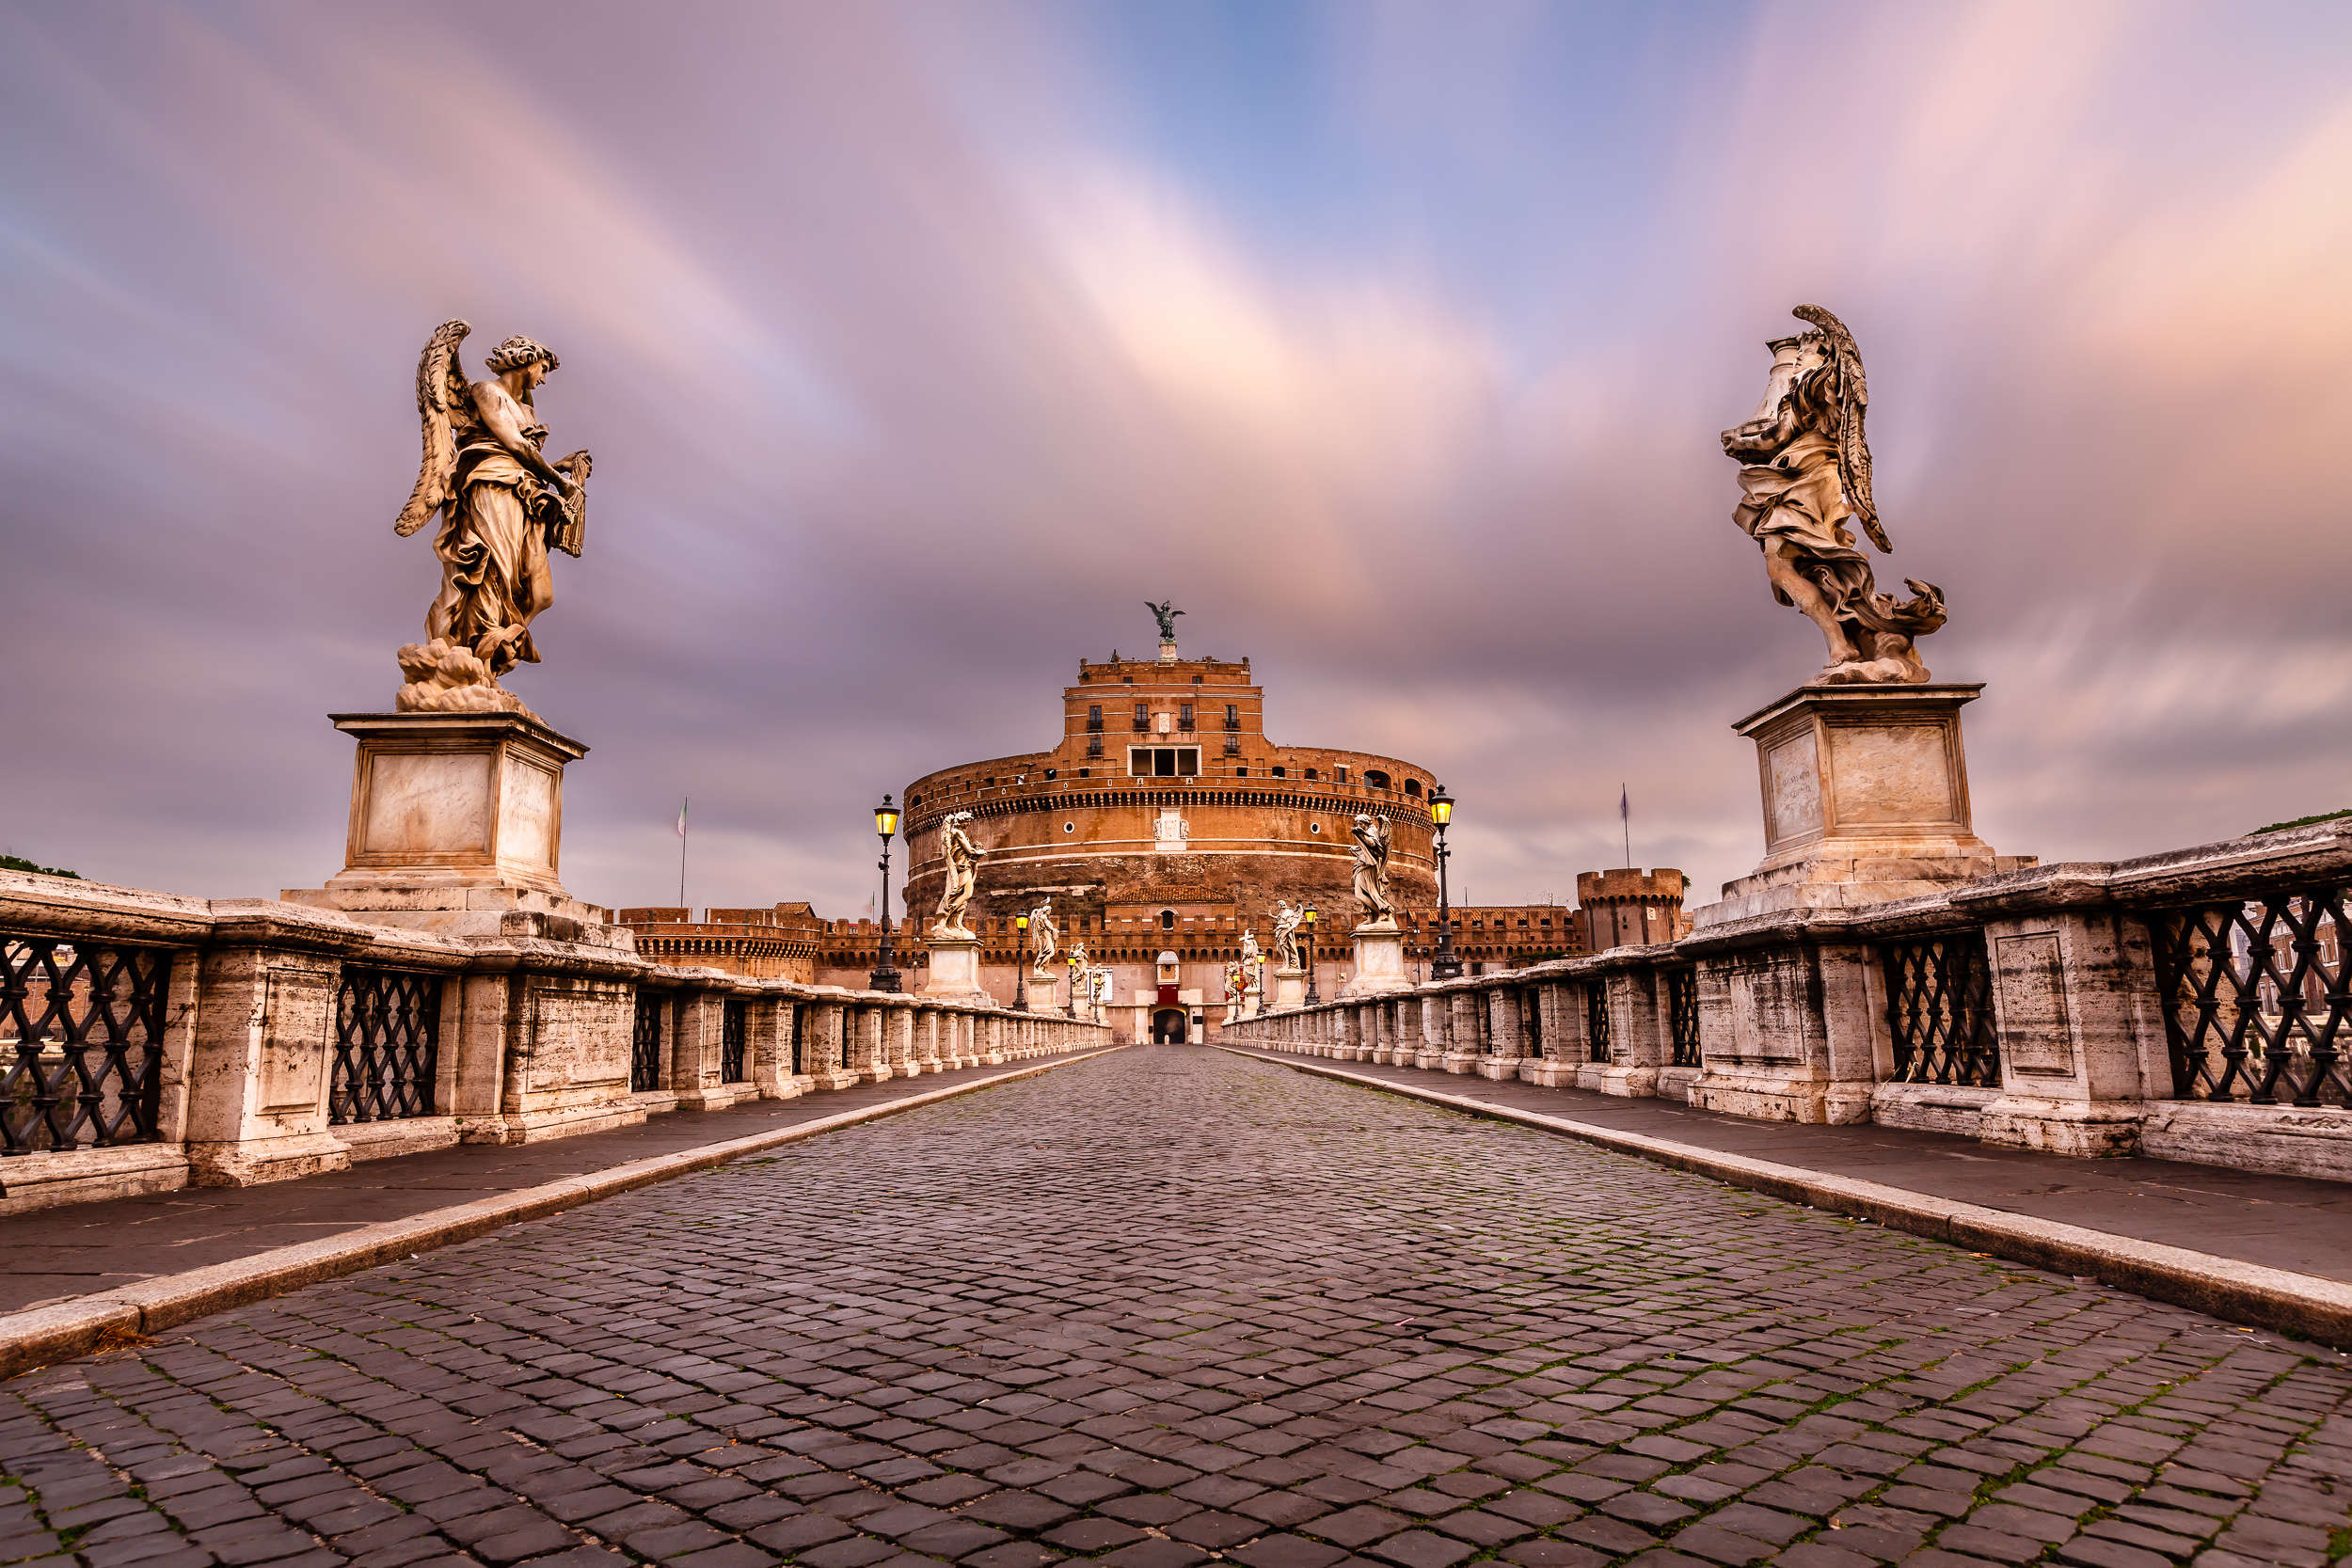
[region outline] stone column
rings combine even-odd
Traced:
[[[351,1164],[351,1149],[328,1126],[336,1003],[343,942],[310,951],[266,947],[257,922],[252,943],[174,954],[167,1027],[167,1059],[185,1070],[184,1132],[188,1181],[199,1186],[243,1186],[345,1169]],[[124,1190],[138,1190],[137,1176],[166,1162],[179,1164],[181,1150],[157,1144],[18,1157],[17,1163],[104,1164]],[[116,1195],[84,1181],[59,1190],[96,1197]],[[444,981],[445,1006],[462,989],[462,975]],[[443,1144],[456,1141],[443,1115]]]
[[[1588,1051],[1584,1014],[1582,1010],[1583,990],[1579,983],[1548,982],[1536,988],[1535,1002],[1541,1012],[1542,1055],[1521,1060],[1520,1079],[1548,1087],[1572,1086],[1577,1083],[1579,1067]]]
[[[803,1092],[791,1067],[792,996],[765,987],[761,994],[752,1000],[746,1047],[748,1074],[759,1099],[792,1098]]]
[[[689,1110],[723,1109],[734,1102],[733,1085],[723,1085],[720,1081],[724,984],[705,973],[680,987],[675,1017],[677,1025],[672,1044],[673,1084],[678,1096],[678,1108]]]
[[[2212,1118],[2214,1129],[2181,1137],[2161,1104],[2151,1119],[2149,1099],[2169,1099],[2169,1058],[2159,1058],[2161,1075],[2152,1091],[2140,1050],[2142,1032],[2161,1044],[2165,1036],[2145,926],[2113,910],[2061,910],[1987,922],[1984,933],[2002,1069],[2002,1092],[1980,1113],[1979,1134],[1985,1141],[2074,1156],[2129,1154],[2141,1145],[2143,1120],[2155,1119],[2169,1157],[2232,1164],[2227,1118]],[[1880,1075],[1892,1077],[1891,1040]]]
[[[919,1076],[922,1069],[914,1054],[914,1026],[915,1006],[912,999],[894,995],[882,1007],[886,1045],[886,1059],[894,1075],[910,1078]]]
[[[1668,1021],[1663,1010],[1661,974],[1653,968],[1620,970],[1607,979],[1612,1032],[1612,1061],[1598,1073],[1598,1082],[1592,1086],[1606,1094],[1636,1098],[1654,1096],[1660,1071],[1669,1058]]]
[[[1446,1047],[1448,999],[1443,992],[1425,991],[1419,996],[1418,1039],[1411,1065],[1422,1070],[1435,1070],[1441,1066]]]
[[[850,1069],[860,1084],[883,1082],[892,1075],[887,1057],[882,1007],[878,1003],[862,1000],[851,1005],[850,1016]]]
[[[1441,1066],[1448,1074],[1464,1075],[1475,1072],[1481,1054],[1480,1014],[1485,1006],[1478,991],[1465,988],[1451,992],[1447,997],[1449,1022],[1447,1050]]]
[[[1701,1026],[1708,1044],[1705,1071],[1691,1086],[1690,1102],[1701,1108],[1768,1120],[1842,1124],[1866,1121],[1870,1115],[1877,1033],[1872,1018],[1874,954],[1863,943],[1782,941],[1703,956],[1698,976]]]
[[[819,1088],[837,1090],[851,1087],[861,1081],[854,1066],[855,1044],[852,1011],[841,998],[846,994],[839,988],[819,988],[834,994],[812,1001],[804,1043],[807,1064]]]
[[[1517,1079],[1520,1061],[1526,1054],[1523,1027],[1520,1017],[1521,992],[1514,988],[1500,987],[1486,993],[1489,1050],[1479,1059],[1478,1074],[1495,1081]]]

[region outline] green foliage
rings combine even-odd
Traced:
[[[2352,816],[2352,807],[2272,824],[2256,830],[2244,836],[2255,836],[2344,817]]]
[[[59,868],[42,866],[29,860],[12,855],[0,854],[0,869],[80,879],[77,872]]]

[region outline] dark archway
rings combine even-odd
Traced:
[[[1181,1008],[1164,1008],[1153,1012],[1152,1023],[1152,1037],[1153,1043],[1184,1043],[1189,1037],[1189,1020],[1187,1012]]]

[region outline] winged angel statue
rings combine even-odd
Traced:
[[[417,369],[417,400],[422,426],[422,459],[416,485],[395,526],[399,536],[412,535],[437,511],[442,518],[434,547],[442,563],[442,584],[426,615],[426,642],[402,646],[397,657],[405,680],[395,703],[400,711],[529,711],[518,698],[497,684],[516,663],[539,661],[530,625],[552,601],[549,546],[579,557],[583,543],[585,487],[593,462],[585,450],[550,462],[541,454],[548,431],[537,416],[532,393],[559,365],[552,351],[521,335],[505,339],[485,360],[494,379],[469,383],[458,356],[470,324],[453,319],[436,329]]]
[[[1906,578],[1915,597],[1901,604],[1876,590],[1871,566],[1847,525],[1856,521],[1882,553],[1893,550],[1875,508],[1865,425],[1868,392],[1859,351],[1846,325],[1822,307],[1803,305],[1791,312],[1813,329],[1766,344],[1775,356],[1761,405],[1749,420],[1721,435],[1724,451],[1740,462],[1742,497],[1734,518],[1760,545],[1773,594],[1818,624],[1828,644],[1829,663],[1814,680],[1822,684],[1919,683],[1931,679],[1913,641],[1941,628],[1947,618],[1942,591],[1932,584]]]

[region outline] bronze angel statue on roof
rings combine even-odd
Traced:
[[[1925,683],[1931,675],[1916,655],[1913,640],[1939,629],[1947,620],[1942,592],[1932,584],[1905,578],[1915,596],[1902,604],[1877,591],[1870,564],[1847,525],[1857,522],[1881,552],[1893,550],[1875,508],[1865,424],[1868,390],[1858,349],[1844,324],[1823,308],[1805,305],[1791,312],[1814,329],[1767,343],[1774,357],[1763,401],[1753,418],[1721,435],[1724,451],[1740,463],[1741,497],[1734,518],[1762,547],[1769,580],[1779,602],[1795,607],[1821,628],[1830,657],[1815,683]]]
[[[520,662],[538,662],[531,622],[552,602],[549,547],[579,557],[583,543],[585,486],[593,465],[585,450],[550,462],[541,452],[548,433],[535,409],[533,392],[559,365],[555,354],[526,337],[509,337],[485,362],[494,379],[469,383],[458,356],[470,325],[453,319],[435,331],[421,358],[416,388],[423,446],[420,478],[395,526],[401,537],[412,534],[438,511],[442,519],[433,546],[442,563],[442,584],[426,615],[426,642],[404,646],[397,657],[405,681],[396,700],[400,711],[529,711],[518,698],[498,687],[498,679]]]

